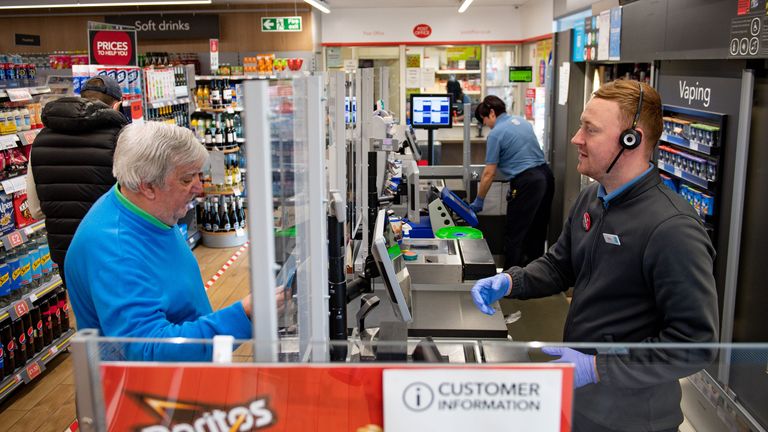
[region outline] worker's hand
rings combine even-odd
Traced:
[[[585,354],[570,348],[560,347],[543,347],[541,351],[550,356],[560,356],[560,358],[550,362],[555,363],[571,363],[575,365],[574,380],[574,387],[579,388],[589,384],[598,383],[598,377],[596,367],[596,359],[594,355]]]
[[[481,279],[477,281],[471,290],[472,297],[475,304],[480,311],[488,315],[492,315],[496,312],[491,305],[508,294],[510,290],[511,280],[510,276],[505,273],[501,273],[492,277]]]
[[[480,213],[483,209],[484,203],[484,198],[480,196],[477,196],[474,201],[470,204],[470,208],[476,213]]]
[[[277,305],[277,309],[278,313],[282,313],[285,309],[285,307],[289,299],[288,293],[283,285],[277,287],[275,296],[276,296]]]

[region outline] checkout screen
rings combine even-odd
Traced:
[[[450,112],[451,114],[451,100],[449,95],[441,96],[423,96],[413,95],[412,103],[413,107],[412,125],[415,127],[449,127],[451,124]]]

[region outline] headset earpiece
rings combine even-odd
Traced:
[[[627,150],[631,150],[638,147],[640,145],[642,138],[642,134],[636,128],[642,110],[643,94],[642,84],[639,84],[639,96],[637,109],[633,121],[632,126],[621,133],[619,143],[622,148]]]
[[[641,113],[643,98],[643,91],[642,84],[639,83],[639,97],[637,109],[631,127],[625,130],[620,134],[619,143],[621,148],[620,151],[609,166],[605,173],[609,173],[618,160],[622,153],[626,150],[632,150],[638,147],[642,140],[642,133],[636,129],[637,124]]]

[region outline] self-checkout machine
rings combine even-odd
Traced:
[[[377,298],[363,297],[362,301],[352,301],[347,307],[348,327],[361,336],[372,335],[365,330],[373,326],[386,339],[402,334],[404,328],[388,324],[384,327],[379,324],[405,322],[405,332],[408,337],[430,337],[451,342],[487,338],[507,338],[508,334],[501,314],[490,316],[482,314],[473,303],[469,291],[471,284],[463,281],[458,245],[452,251],[460,260],[456,263],[456,276],[451,282],[430,284],[430,289],[419,290],[410,273],[410,265],[398,243],[400,235],[388,212],[396,207],[395,200],[398,193],[406,192],[408,207],[400,216],[429,221],[429,212],[420,212],[418,195],[415,191],[418,184],[418,170],[414,158],[415,140],[408,144],[408,129],[398,125],[389,116],[362,108],[359,112],[360,144],[361,151],[356,156],[363,168],[355,181],[367,194],[360,206],[362,242],[366,242],[365,247],[358,247],[354,267],[356,276],[373,284],[373,293]],[[358,76],[359,81],[358,107],[373,107],[369,74],[364,68]],[[464,356],[465,346],[459,343],[453,347]],[[447,239],[443,243],[456,244],[456,239]],[[430,243],[439,245],[442,241],[433,238]],[[429,249],[437,256],[440,249]],[[400,182],[392,181],[399,174]]]

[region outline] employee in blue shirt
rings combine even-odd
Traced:
[[[504,102],[496,96],[486,96],[475,112],[476,119],[492,129],[487,138],[486,149],[486,162],[476,198],[470,205],[476,213],[482,211],[485,198],[498,170],[504,181],[509,181],[510,187],[507,197],[506,226],[504,243],[505,261],[504,267],[522,266],[543,255],[546,235],[554,191],[554,179],[531,125],[522,117],[507,114]]]

